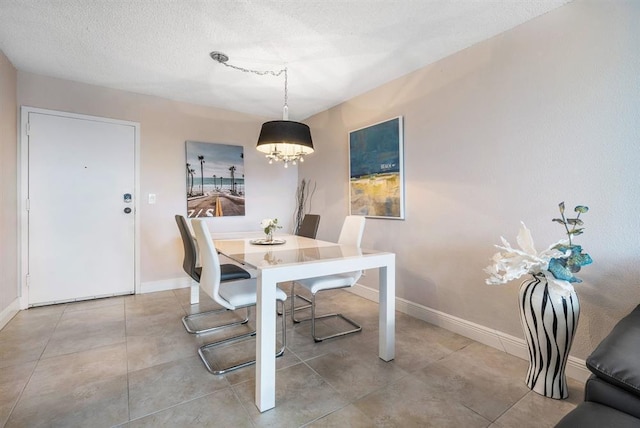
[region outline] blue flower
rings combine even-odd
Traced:
[[[551,272],[556,279],[565,280],[574,283],[579,283],[583,281],[573,275],[580,271],[581,267],[593,263],[589,254],[582,254],[582,247],[579,245],[566,246],[568,245],[557,245],[557,249],[566,253],[570,251],[568,257],[558,258],[552,258],[549,262],[548,271]]]

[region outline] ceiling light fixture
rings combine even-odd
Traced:
[[[228,67],[244,72],[259,75],[272,75],[277,77],[284,74],[284,96],[283,119],[265,122],[262,126],[256,147],[258,151],[264,153],[270,164],[274,162],[282,161],[286,169],[291,162],[292,166],[304,161],[304,156],[314,152],[310,129],[306,124],[288,120],[288,79],[287,68],[276,71],[268,70],[264,71],[254,70],[228,64],[229,57],[221,52],[214,51],[209,54],[213,60]]]

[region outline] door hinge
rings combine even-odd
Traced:
[[[26,276],[26,286],[29,287],[30,287],[30,276],[28,273]]]
[[[25,202],[25,205],[26,211],[30,211],[30,199],[27,198]]]
[[[26,135],[29,136],[30,134],[30,122],[27,122],[26,125]]]

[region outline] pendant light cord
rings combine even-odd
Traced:
[[[288,71],[286,67],[280,70],[256,70],[228,64],[229,57],[225,53],[214,51],[209,54],[213,60],[227,67],[243,72],[261,76],[268,75],[278,77],[284,74],[284,95],[283,120],[268,121],[263,124],[258,139],[257,150],[265,154],[270,163],[283,161],[285,169],[290,164],[295,165],[304,161],[304,156],[314,152],[313,144],[309,126],[299,122],[289,120],[288,115]]]
[[[229,58],[224,53],[214,51],[210,53],[212,59],[227,67],[243,72],[262,76],[267,75],[271,75],[275,77],[278,77],[284,73],[284,98],[283,119],[288,121],[288,73],[286,67],[280,70],[275,71],[273,70],[254,70],[230,64],[227,62]]]

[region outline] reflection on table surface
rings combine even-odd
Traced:
[[[285,239],[286,243],[278,245],[255,245],[250,243],[251,239],[215,240],[216,249],[226,256],[241,263],[245,263],[255,268],[266,268],[304,262],[324,261],[335,259],[341,259],[366,255],[367,251],[355,247],[345,246],[334,243],[306,238],[293,235],[278,236],[278,239]]]

